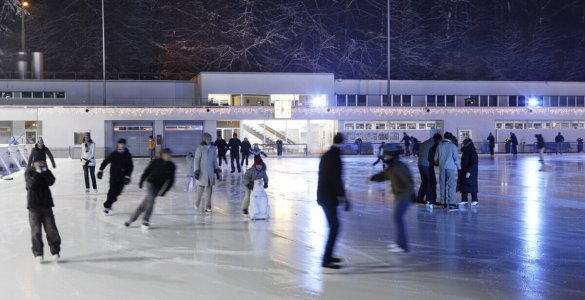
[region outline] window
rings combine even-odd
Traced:
[[[356,106],[356,95],[348,95],[347,98],[347,106]]]
[[[354,130],[355,128],[355,123],[351,122],[345,122],[345,126],[344,127],[346,131],[349,130]]]
[[[392,99],[393,101],[392,106],[402,106],[401,103],[401,96],[399,95],[392,95]]]
[[[441,95],[442,96],[437,96],[437,106],[441,106],[444,107],[445,105],[445,96]]]
[[[518,106],[518,97],[516,96],[509,96],[508,101],[509,99],[509,106],[514,107]]]
[[[346,95],[337,95],[336,98],[336,105],[339,106],[345,106],[347,105],[346,100]]]
[[[489,96],[478,96],[480,97],[476,99],[479,99],[479,106],[484,107],[490,106],[489,105]]]
[[[375,123],[375,129],[378,130],[385,130],[386,128],[386,123],[384,122],[379,122]]]
[[[436,103],[436,97],[433,95],[427,95],[426,99],[427,103],[427,106],[434,106],[438,105]]]
[[[58,98],[65,98],[65,92],[55,92],[55,97]]]
[[[368,106],[373,106],[377,107],[381,106],[381,96],[379,95],[368,95],[367,97]]]
[[[449,107],[455,106],[455,96],[451,95],[447,96],[446,97],[446,106],[451,106]]]
[[[576,97],[574,96],[568,96],[568,105],[569,107],[573,107],[576,106]]]
[[[402,106],[412,106],[412,96],[410,95],[403,95],[402,98]]]
[[[564,107],[568,106],[567,105],[567,98],[569,97],[565,96],[560,96],[559,99],[559,106]]]
[[[551,96],[550,101],[550,106],[553,107],[558,107],[559,105],[559,97],[557,96]]]
[[[22,92],[21,95],[22,98],[31,98],[32,96],[32,92]]]
[[[382,105],[385,106],[391,106],[391,102],[390,104],[388,100],[388,95],[382,95]]]
[[[33,92],[33,98],[43,98],[43,92]]]
[[[497,107],[498,105],[498,96],[489,96],[489,104],[490,102],[489,106],[493,107]]]
[[[43,98],[48,99],[55,98],[55,93],[53,92],[44,92]]]
[[[367,99],[366,95],[357,95],[357,106],[366,106],[367,104]]]
[[[9,99],[13,97],[13,93],[11,92],[0,92],[0,97],[3,99]]]
[[[583,96],[577,96],[576,99],[576,106],[581,107],[585,106],[585,97]]]
[[[365,129],[368,130],[372,130],[372,123],[368,122],[366,123],[365,124]]]
[[[358,130],[364,130],[365,128],[365,124],[363,123],[355,123],[355,129]]]

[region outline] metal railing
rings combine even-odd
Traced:
[[[118,72],[116,73],[106,73],[106,79],[109,80],[190,80],[197,74],[189,73],[153,73],[131,72]],[[100,72],[43,72],[43,79],[64,80],[102,80],[104,75]],[[0,74],[0,79],[5,79],[16,80],[20,79],[20,73],[16,72],[5,72]],[[34,79],[34,73],[30,72],[26,72],[25,77],[28,79]]]
[[[282,152],[281,156],[308,156],[308,144],[282,144]],[[258,144],[260,147],[260,149],[270,156],[278,156],[278,148],[276,144]]]

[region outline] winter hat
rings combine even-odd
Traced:
[[[172,154],[172,150],[169,148],[164,148],[162,151],[163,154]]]
[[[333,143],[336,144],[343,144],[344,142],[344,137],[342,133],[338,132],[334,137],[333,139]]]
[[[263,165],[263,160],[261,159],[263,158],[257,157],[255,158],[254,159],[254,165]]]
[[[126,139],[122,138],[118,140],[117,143],[120,144],[126,144]]]
[[[91,137],[91,133],[89,132],[85,132],[84,135],[84,137]]]
[[[463,146],[467,146],[472,143],[472,139],[468,138],[466,138],[463,142]]]
[[[402,147],[398,144],[392,144],[388,143],[390,144],[385,144],[383,150],[383,154],[386,155],[394,156],[399,155],[403,151]]]

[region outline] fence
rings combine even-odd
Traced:
[[[32,145],[17,145],[13,146],[0,146],[0,177],[7,176],[15,172],[23,170],[27,167],[28,161],[29,156]]]
[[[168,73],[164,74],[156,73],[144,73],[123,72],[119,73],[106,73],[106,79],[109,80],[189,80],[195,76],[195,74],[189,73]],[[103,76],[102,72],[43,72],[43,79],[74,80],[102,80]],[[0,79],[20,79],[20,73],[16,72],[8,72],[4,73],[0,73]],[[30,79],[34,78],[34,73],[30,72],[26,72],[26,78]]]

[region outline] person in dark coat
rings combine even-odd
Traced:
[[[536,134],[535,137],[537,141],[536,144],[537,150],[538,148],[540,158],[539,161],[544,164],[544,158],[545,146],[545,142],[543,137],[542,134]]]
[[[150,162],[150,163],[144,171],[140,179],[139,186],[142,189],[144,182],[147,181],[147,195],[131,217],[124,225],[128,227],[137,220],[139,216],[143,213],[142,229],[148,230],[150,225],[150,218],[152,214],[157,196],[164,197],[167,192],[171,189],[175,181],[175,176],[176,166],[171,160],[172,151],[166,147],[162,152],[160,157]]]
[[[472,201],[470,206],[477,206],[479,203],[477,194],[478,192],[478,155],[475,147],[471,139],[467,138],[463,142],[461,150],[462,154],[461,161],[461,169],[458,177],[459,181],[459,190],[462,195],[462,199],[459,205],[466,205],[468,202],[468,194],[471,194]]]
[[[107,216],[112,210],[112,205],[118,200],[118,196],[122,193],[124,186],[130,183],[133,166],[132,156],[126,147],[126,139],[119,139],[117,145],[117,150],[111,153],[101,164],[97,175],[98,179],[102,179],[103,175],[103,171],[107,166],[111,164],[110,169],[109,189],[106,202],[104,204],[104,212]]]
[[[584,140],[580,137],[576,139],[577,143],[577,148],[578,148],[577,152],[579,153],[583,152],[583,142]]]
[[[418,167],[421,180],[417,196],[417,203],[431,205],[440,204],[435,200],[437,199],[436,186],[437,181],[436,180],[434,160],[434,155],[437,146],[442,139],[440,134],[436,133],[433,137],[423,142],[420,146],[418,160]]]
[[[402,137],[401,143],[404,143],[404,151],[406,156],[410,156],[410,148],[409,148],[411,140],[410,136],[405,132],[403,134],[403,139]]]
[[[226,159],[226,154],[228,150],[227,142],[223,139],[221,135],[218,135],[217,139],[214,143],[214,146],[216,146],[218,150],[218,155],[219,165],[221,168],[222,164],[222,160],[224,161],[226,165],[228,164],[227,157]]]
[[[517,154],[517,150],[518,142],[516,135],[514,133],[510,133],[510,140],[512,148],[512,152],[514,155]]]
[[[387,144],[384,149],[384,158],[388,166],[384,171],[375,175],[370,178],[371,181],[378,182],[389,181],[390,186],[394,197],[394,209],[393,218],[396,228],[396,242],[389,245],[389,251],[395,253],[409,252],[405,222],[404,221],[404,216],[411,203],[415,201],[414,181],[412,175],[408,166],[399,159],[399,155],[403,152],[401,146],[394,144]]]
[[[56,168],[56,166],[54,158],[51,152],[48,147],[45,146],[42,138],[40,138],[35,145],[30,154],[27,166],[29,168],[31,167],[33,162],[38,161],[42,161],[46,162],[47,160],[47,156],[48,156],[52,164],[53,168]]]
[[[277,151],[277,156],[282,156],[283,150],[283,141],[279,139],[279,140],[276,141]]]
[[[237,166],[238,173],[241,173],[240,158],[240,148],[242,143],[241,142],[237,137],[237,133],[233,133],[233,138],[230,139],[228,143],[230,153],[231,165],[231,173],[234,173]]]
[[[245,162],[245,166],[248,167],[248,163],[252,148],[252,146],[250,142],[245,137],[241,144],[241,149],[240,151],[242,155],[241,160],[241,166],[244,166],[244,162]]]
[[[412,150],[412,155],[414,156],[418,156],[418,155],[420,144],[419,140],[415,137],[411,137],[412,145],[413,143]]]
[[[339,232],[340,224],[338,217],[337,207],[340,203],[344,203],[347,212],[350,208],[350,203],[347,199],[342,178],[343,168],[342,163],[340,146],[344,143],[344,138],[341,133],[337,133],[333,140],[333,145],[321,158],[319,166],[317,194],[317,202],[322,208],[326,217],[329,227],[329,233],[322,261],[322,267],[326,268],[339,269],[341,260],[333,255],[335,243]]]
[[[559,152],[562,156],[563,150],[563,146],[564,140],[565,142],[564,136],[562,136],[561,132],[558,132],[558,134],[555,138],[556,147],[557,149],[556,153],[559,154]]]
[[[61,239],[56,224],[52,208],[54,204],[50,188],[55,183],[55,178],[52,173],[47,167],[46,162],[41,160],[37,160],[25,171],[25,176],[27,195],[27,208],[29,212],[29,221],[31,229],[32,247],[32,251],[38,264],[43,262],[43,251],[42,228],[44,227],[47,240],[54,260],[60,259],[60,251]]]
[[[495,155],[494,154],[495,144],[495,138],[492,134],[491,132],[490,132],[487,138],[489,150],[491,156]]]
[[[377,159],[372,165],[372,166],[376,166],[379,162],[382,162],[382,169],[385,169],[386,167],[385,162],[383,158],[383,151],[385,143],[386,142],[381,142],[380,146],[378,148]]]

